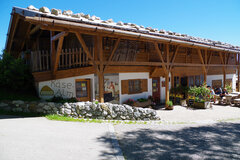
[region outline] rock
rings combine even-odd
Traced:
[[[62,14],[68,16],[70,16],[74,13],[70,10],[64,10]]]
[[[88,118],[92,117],[92,114],[91,113],[87,113],[86,116],[86,117],[90,117]]]
[[[46,104],[44,103],[40,103],[39,102],[38,107],[42,107]]]
[[[109,120],[113,118],[109,115],[105,118]]]
[[[89,20],[93,20],[92,21],[96,20],[96,16],[94,15],[90,17]]]
[[[81,16],[81,14],[79,13],[75,13],[77,14],[72,14],[72,17],[76,18],[80,18]]]
[[[50,106],[46,105],[44,105],[43,109],[46,111],[48,111],[52,108]]]
[[[22,112],[24,110],[22,108],[18,107],[17,108],[13,108],[12,111],[15,112]]]
[[[90,15],[88,14],[82,16],[85,18],[88,19],[90,18]]]
[[[8,104],[1,102],[0,104],[0,108],[7,107],[8,105]]]
[[[97,108],[97,105],[93,103],[90,107],[94,112]]]
[[[96,17],[95,20],[101,20],[101,18],[100,17]]]
[[[44,113],[44,110],[42,108],[38,108],[37,107],[36,112],[40,113]]]
[[[107,22],[110,23],[114,23],[113,19],[108,19]]]
[[[25,104],[24,103],[24,101],[20,100],[15,100],[11,102],[13,103],[12,104],[16,105],[17,106]]]
[[[113,113],[111,114],[112,118],[116,118],[117,116],[117,114],[115,113]]]
[[[70,115],[71,114],[71,110],[67,108],[64,109],[64,114]]]
[[[154,109],[151,113],[152,116],[156,116],[157,114],[157,113]]]
[[[27,9],[36,11],[40,11],[32,5],[31,5],[27,7]]]
[[[122,26],[125,24],[121,21],[119,21],[118,23],[117,21],[117,25]]]
[[[85,106],[85,110],[88,111],[92,110],[91,109],[90,106]]]
[[[122,120],[126,120],[126,117],[124,116],[120,116],[120,117]]]
[[[53,113],[57,114],[58,110],[56,107],[53,107],[53,109],[52,107]]]
[[[45,7],[42,7],[38,10],[41,12],[46,13],[50,13],[50,12],[49,8]]]
[[[102,113],[102,117],[103,115],[104,117],[108,115],[108,112],[104,110]]]
[[[64,103],[64,107],[69,109],[73,108],[68,104],[70,103]]]
[[[56,9],[54,8],[52,9],[51,10],[51,14],[53,14],[57,16],[62,14],[62,11],[60,9]]]
[[[134,116],[135,118],[139,118],[141,116],[140,112],[134,112]]]
[[[127,105],[124,107],[126,108],[128,113],[133,113],[133,108]]]
[[[55,107],[55,103],[51,102],[49,102],[46,104],[52,108]]]

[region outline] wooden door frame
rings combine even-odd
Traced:
[[[152,80],[152,84],[153,84],[153,80],[156,79],[157,79],[158,83],[157,84],[159,95],[159,103],[161,100],[161,81],[160,77],[153,77]],[[153,96],[153,85],[152,86],[152,98]]]
[[[76,98],[79,98],[81,102],[82,101],[91,101],[91,87],[90,82],[91,84],[91,79],[75,79],[75,86]],[[81,82],[82,81],[87,81],[87,89],[88,97],[84,98],[86,97],[83,98],[77,97],[77,91],[76,84],[77,82]]]

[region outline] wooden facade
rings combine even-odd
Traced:
[[[238,69],[238,82],[239,80],[239,58],[240,50],[234,49],[229,49],[208,45],[203,45],[196,43],[186,43],[186,41],[173,41],[174,38],[165,39],[154,36],[147,36],[147,34],[137,35],[131,31],[125,31],[118,29],[113,29],[105,27],[51,17],[35,15],[18,11],[13,9],[10,28],[6,45],[6,51],[17,57],[24,56],[31,65],[34,78],[36,82],[51,80],[70,77],[89,74],[95,74],[98,76],[99,90],[99,99],[102,103],[104,99],[104,89],[103,85],[104,74],[109,73],[149,72],[150,78],[165,77],[165,89],[166,101],[169,101],[169,76],[171,76],[170,82],[173,84],[174,76],[178,76],[182,77],[187,76],[204,75],[204,81],[206,82],[206,75],[216,75],[220,74],[224,75],[223,87],[227,84],[226,74],[235,74]],[[142,85],[148,85],[144,80]],[[123,81],[122,86],[127,85]],[[122,92],[127,92],[125,88]],[[146,86],[142,88],[146,89]]]

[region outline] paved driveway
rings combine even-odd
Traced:
[[[240,108],[238,107],[232,107],[228,105],[224,106],[225,105],[213,105],[213,108],[211,109],[193,109],[180,106],[174,106],[174,110],[169,111],[167,110],[161,109],[157,110],[157,113],[161,119],[161,120],[171,122],[201,122],[199,123],[204,122],[208,123],[211,122],[216,122],[217,120],[234,119],[240,119]]]
[[[115,126],[115,130],[117,134],[118,139],[124,155],[129,160],[240,160],[240,121],[236,121],[233,123],[217,123],[209,125],[205,124],[187,124],[183,125],[178,124],[172,125],[123,125],[125,124]]]
[[[107,143],[101,139],[103,137],[107,137],[107,142],[110,142],[109,135],[109,131],[108,124],[84,123],[69,122],[55,121],[51,121],[44,118],[19,118],[3,116],[0,116],[0,160],[87,160],[110,159],[116,159],[112,148],[111,143]]]

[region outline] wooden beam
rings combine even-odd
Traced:
[[[212,54],[211,50],[210,53],[209,58],[207,64],[208,64],[207,69],[207,73],[209,69],[209,65],[211,62]]]
[[[8,45],[6,49],[8,53],[9,52],[10,54],[11,50],[11,49],[13,41],[14,36],[16,31],[17,25],[20,19],[20,16],[18,14],[14,14],[13,17],[16,17],[13,19],[15,19],[13,23],[12,21],[11,28],[12,26],[12,31],[11,31],[9,36]]]
[[[32,24],[28,24],[24,37],[21,42],[20,45],[18,52],[21,52],[23,49],[27,39],[29,38],[29,34]],[[20,53],[19,54],[20,56]]]
[[[68,35],[68,32],[60,32],[62,33],[58,33],[58,34],[53,36],[52,38],[51,36],[51,41],[55,41],[61,38],[62,37],[64,37]]]
[[[166,65],[163,58],[158,46],[158,43],[156,42],[153,44],[155,45],[155,49],[157,53],[160,58],[162,67],[163,67],[165,74],[169,73],[168,72],[166,66]]]
[[[107,62],[109,61],[104,61],[102,62],[104,65],[108,64],[110,66],[122,66],[120,65],[125,66],[160,66],[164,63],[160,62],[137,62],[121,61],[113,61]],[[227,64],[229,65],[221,64],[208,64],[210,65],[206,64],[207,65],[203,64],[187,63],[170,63],[170,65],[177,66],[195,67],[201,67],[205,66],[214,67],[225,67],[223,66],[230,67],[236,67],[239,65],[232,64],[234,65]],[[95,64],[98,65],[100,64],[100,61],[95,61]],[[90,65],[92,63],[91,61]]]
[[[56,74],[56,73],[58,66],[59,61],[61,52],[62,50],[62,48],[64,37],[60,37],[62,38],[59,38],[57,49],[55,58],[53,67],[52,72],[54,77]]]
[[[169,44],[165,44],[165,48],[167,60],[167,62],[166,66],[169,71],[169,62],[170,64],[169,59]]]
[[[56,74],[53,78],[52,73],[52,71],[36,72],[34,72],[32,73],[35,81],[38,82],[52,80],[66,78],[78,76],[90,74],[94,74],[96,73],[94,67],[92,66],[88,67],[77,68],[64,70],[58,70],[57,69]]]
[[[204,64],[204,61],[202,56],[201,51],[202,50],[198,49],[197,50],[201,63]],[[206,65],[202,66],[202,68],[205,74],[207,73],[205,66]]]
[[[171,71],[176,58],[178,52],[179,46],[180,45],[177,45],[175,51],[171,60],[172,65],[171,63],[170,67],[170,71]]]
[[[35,33],[40,29],[40,25],[36,25],[33,29],[32,28],[29,34],[31,35]]]
[[[118,38],[111,53],[108,59],[108,63],[109,62],[113,59],[112,58],[118,47],[121,39],[119,38]],[[105,64],[108,65],[108,64],[109,63]]]
[[[80,33],[75,33],[81,45],[82,46],[84,51],[90,59],[94,62],[94,60],[92,56],[89,51],[88,47],[86,46],[85,42],[82,37]]]

